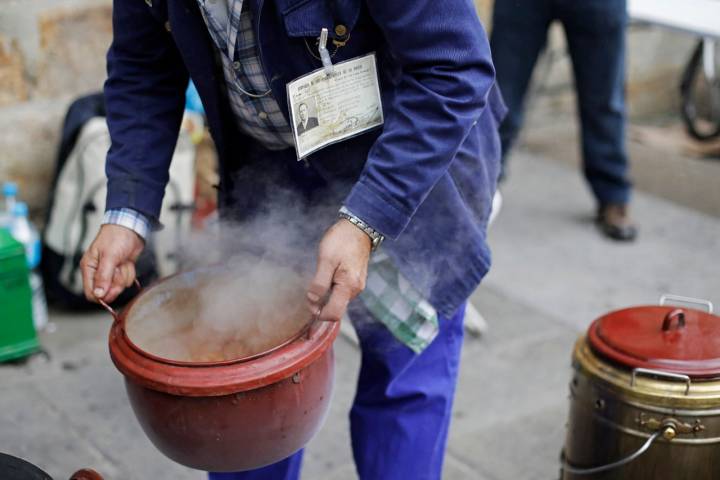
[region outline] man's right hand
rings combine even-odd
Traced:
[[[84,294],[88,300],[96,302],[101,299],[108,303],[113,301],[124,289],[132,284],[135,278],[135,262],[144,248],[144,240],[132,230],[122,226],[110,224],[104,224],[96,237],[84,255],[80,263],[83,280]]]

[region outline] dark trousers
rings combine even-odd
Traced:
[[[359,480],[440,480],[457,379],[463,335],[464,304],[451,318],[439,317],[440,330],[438,335],[422,353],[418,355],[401,343],[356,300],[351,303],[348,314],[358,334],[361,343],[362,357],[356,395],[350,414],[352,447]],[[297,480],[300,475],[303,450],[284,460],[257,470],[233,473],[209,473],[209,480]]]
[[[631,186],[628,176],[628,162],[625,147],[625,108],[624,89],[625,67],[625,28],[627,23],[626,0],[495,0],[491,45],[498,83],[509,110],[508,114],[501,127],[501,137],[504,160],[520,128],[523,117],[523,105],[530,78],[538,57],[545,46],[548,28],[555,19],[563,24],[573,68],[582,132],[582,148],[585,176],[599,204],[614,203],[624,204],[629,201]]]

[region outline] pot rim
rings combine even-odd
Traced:
[[[131,341],[125,330],[126,319],[133,306],[143,295],[152,290],[150,286],[129,303],[116,318],[110,330],[109,341],[110,356],[117,369],[129,380],[149,388],[171,394],[187,396],[220,396],[260,388],[291,377],[316,360],[330,348],[339,332],[341,322],[321,322],[313,319],[298,332],[280,344],[262,352],[239,358],[212,362],[196,362],[178,361],[157,356],[142,349]],[[157,282],[153,287],[179,274],[177,273]]]
[[[291,343],[267,355],[250,361],[222,364],[175,365],[156,361],[139,353],[128,344],[120,333],[119,324],[114,324],[111,330],[109,341],[110,356],[117,369],[130,381],[151,389],[175,395],[200,397],[207,396],[220,396],[243,392],[264,387],[292,377],[314,362],[330,349],[339,332],[339,322],[333,323],[324,322],[316,328],[312,328],[309,338],[301,336]]]
[[[580,370],[590,377],[593,382],[600,382],[626,402],[630,401],[638,403],[642,406],[651,405],[657,407],[666,407],[674,409],[716,409],[720,407],[720,378],[692,379],[689,387],[684,383],[661,378],[645,377],[638,377],[633,385],[632,368],[616,364],[595,352],[589,343],[586,335],[581,335],[576,341],[573,351],[573,367]]]
[[[241,357],[217,361],[210,361],[196,362],[170,359],[153,354],[143,349],[131,340],[125,329],[125,325],[127,316],[137,301],[151,291],[157,286],[186,272],[177,272],[162,279],[141,290],[121,311],[115,321],[115,323],[121,323],[121,334],[126,342],[136,351],[140,354],[158,362],[182,366],[193,367],[197,367],[221,365],[227,365],[249,361],[259,358],[278,350],[292,343],[302,336],[310,334],[310,330],[318,320],[317,317],[310,319],[304,326],[277,345],[263,351]]]

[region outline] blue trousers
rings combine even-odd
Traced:
[[[563,24],[573,68],[582,130],[582,146],[585,176],[599,204],[616,203],[624,204],[629,201],[631,186],[628,176],[628,162],[625,147],[625,107],[624,90],[625,68],[625,28],[627,23],[626,0],[495,0],[491,46],[499,86],[510,111],[500,129],[504,160],[522,124],[524,99],[537,58],[546,45],[547,31],[553,20],[558,20]]]
[[[351,304],[348,312],[360,339],[362,352],[361,365],[356,395],[350,414],[352,447],[358,475],[361,480],[440,480],[462,347],[464,306],[450,318],[440,318],[440,333],[419,356],[397,341],[384,326],[375,321],[358,300]],[[209,480],[294,480],[299,479],[303,452],[299,451],[291,457],[272,465],[254,471],[231,473],[209,473]]]

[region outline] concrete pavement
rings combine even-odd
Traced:
[[[471,300],[491,326],[484,338],[466,340],[444,478],[450,480],[548,480],[557,478],[557,458],[564,438],[571,349],[578,334],[597,316],[612,309],[655,302],[660,294],[668,292],[706,298],[720,305],[720,277],[717,266],[720,249],[720,219],[640,192],[636,195],[635,212],[642,228],[638,243],[625,246],[605,240],[596,233],[590,219],[594,206],[577,170],[523,151],[514,156],[511,180],[503,187],[505,206],[490,235],[494,253],[494,269]],[[39,356],[22,365],[0,365],[0,450],[29,460],[60,480],[82,466],[93,467],[112,480],[158,479],[202,479],[203,475],[172,463],[155,450],[138,427],[126,400],[120,374],[114,369],[107,354],[106,337],[111,320],[107,314],[70,315],[56,312],[51,316],[57,331],[42,335],[50,359]],[[337,363],[336,386],[331,412],[323,428],[307,449],[304,478],[335,480],[355,479],[349,442],[347,413],[353,394],[359,356],[353,344],[341,338],[336,344]]]

